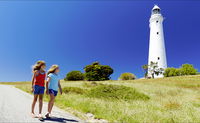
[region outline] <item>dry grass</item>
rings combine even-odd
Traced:
[[[164,109],[165,108],[170,110],[175,109],[175,110],[180,108],[181,106],[181,104],[180,104],[176,101],[173,100],[168,102],[164,105]]]
[[[59,95],[56,100],[56,105],[64,109],[72,109],[81,112],[85,113],[89,112],[95,114],[95,118],[101,118],[106,119],[112,122],[118,121],[122,122],[184,122],[200,122],[200,76],[185,76],[181,77],[175,77],[159,79],[139,80],[115,81],[109,81],[93,82],[92,86],[89,82],[82,81],[74,82],[61,82],[63,87],[78,87],[84,89],[89,89],[99,84],[111,84],[122,85],[134,88],[150,97],[150,100],[146,101],[140,100],[125,101],[121,100],[116,101],[110,100],[106,100],[86,97],[83,95],[73,93],[65,94],[61,96]],[[28,92],[30,88],[30,83],[26,83],[22,82],[24,83],[13,84],[17,87]]]

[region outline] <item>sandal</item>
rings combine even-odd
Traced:
[[[43,118],[42,114],[38,114],[38,118],[40,119],[44,119]]]
[[[37,116],[33,113],[31,113],[31,117],[33,118],[37,118]]]

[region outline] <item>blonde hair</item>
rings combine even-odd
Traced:
[[[46,65],[45,61],[40,60],[38,61],[37,61],[35,65],[34,64],[32,68],[34,73],[36,70],[40,70],[41,68],[41,66]]]
[[[48,71],[47,75],[51,73],[55,73],[56,69],[60,68],[59,67],[58,65],[52,65]]]

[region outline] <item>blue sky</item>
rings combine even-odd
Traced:
[[[78,70],[83,71],[83,67],[95,61],[99,61],[101,64],[110,65],[114,70],[114,74],[112,75],[112,79],[117,79],[122,72],[132,72],[138,77],[143,77],[143,72],[141,66],[147,63],[148,57],[149,27],[149,20],[152,8],[154,4],[158,4],[162,10],[162,14],[166,18],[164,22],[164,29],[168,66],[171,67],[178,67],[184,63],[192,63],[196,68],[200,69],[200,60],[199,56],[200,48],[200,1],[178,1],[144,1],[146,0],[138,1],[132,0],[122,1],[107,1],[103,0],[95,1],[50,1],[1,1],[0,6],[0,81],[27,81],[31,80],[31,66],[38,60],[45,60],[47,64],[47,70],[52,64],[56,64],[60,65],[61,71],[60,75],[64,78],[65,74],[72,70]]]

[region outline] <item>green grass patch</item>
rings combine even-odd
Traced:
[[[104,85],[102,83],[94,81],[89,82],[91,81],[87,82],[84,82],[83,85],[84,87],[89,88],[95,87],[99,85]]]
[[[67,94],[69,93],[82,94],[83,94],[87,91],[83,89],[78,87],[64,87],[63,89],[63,93]]]
[[[104,84],[106,85],[100,85],[91,89],[86,95],[89,97],[98,98],[109,99],[126,100],[146,100],[150,99],[150,97],[142,93],[137,91],[136,89],[129,87],[128,87],[121,85],[108,85]]]

